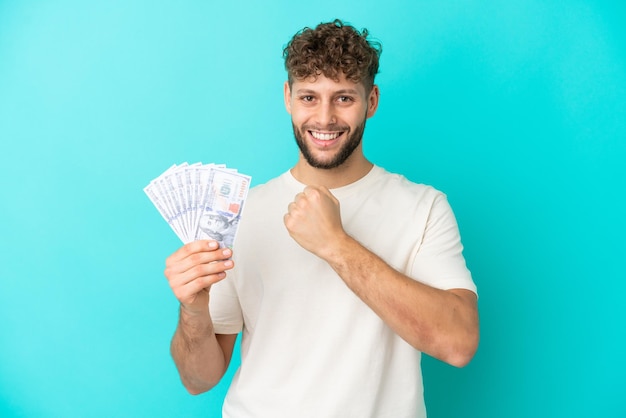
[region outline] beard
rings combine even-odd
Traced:
[[[365,119],[361,124],[357,126],[353,132],[349,134],[347,140],[330,160],[323,160],[314,156],[307,144],[304,138],[305,134],[308,130],[318,130],[304,125],[301,131],[292,123],[295,140],[303,156],[310,166],[320,169],[332,169],[340,166],[348,159],[361,143],[365,125]],[[344,132],[348,132],[347,127],[337,126],[330,126],[328,131],[344,130]]]

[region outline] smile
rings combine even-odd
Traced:
[[[310,133],[315,139],[320,140],[326,141],[333,140],[339,137],[343,132],[324,133],[316,131],[309,131]]]

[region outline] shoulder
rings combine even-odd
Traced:
[[[287,181],[286,176],[287,173],[284,173],[265,182],[254,186],[250,189],[248,197],[253,200],[266,198],[270,197],[274,197],[278,194],[284,193],[286,188],[285,185]]]
[[[374,184],[377,193],[382,193],[386,196],[394,201],[401,201],[405,200],[408,202],[424,204],[429,206],[434,204],[437,200],[446,200],[446,195],[441,191],[430,185],[415,182],[407,178],[401,174],[389,172],[380,167],[375,166],[375,180]]]
[[[290,177],[287,172],[280,175],[260,184],[253,186],[249,191],[245,205],[248,211],[253,210],[265,213],[274,209],[284,209],[289,202],[299,190],[294,190],[294,185],[291,184]]]

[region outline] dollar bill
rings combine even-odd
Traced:
[[[144,187],[144,191],[157,210],[183,243],[204,239],[214,239],[223,247],[232,247],[241,217],[251,180],[250,176],[239,173],[235,169],[229,168],[222,164],[183,163],[179,165],[173,165]]]

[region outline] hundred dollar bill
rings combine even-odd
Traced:
[[[199,163],[189,164],[185,162],[179,165],[173,165],[146,186],[143,190],[164,219],[184,244],[199,239],[215,239],[224,247],[232,247],[250,184],[251,178],[221,164],[205,164]]]
[[[175,213],[171,204],[169,195],[167,194],[162,186],[162,177],[166,175],[176,168],[174,164],[160,176],[150,182],[144,189],[144,191],[162,216],[179,238],[183,239],[182,233],[176,222]]]
[[[198,221],[195,239],[215,239],[224,247],[232,247],[238,228],[239,222],[250,184],[251,177],[226,168],[216,168],[212,168],[211,180],[202,199],[202,211]]]
[[[161,184],[165,188],[166,196],[169,196],[169,203],[174,213],[174,220],[175,224],[182,236],[188,236],[189,232],[185,227],[185,220],[186,214],[184,210],[185,205],[184,198],[182,194],[183,189],[182,184],[179,180],[181,168],[188,165],[184,163],[181,165],[176,167],[167,174],[162,177]]]

